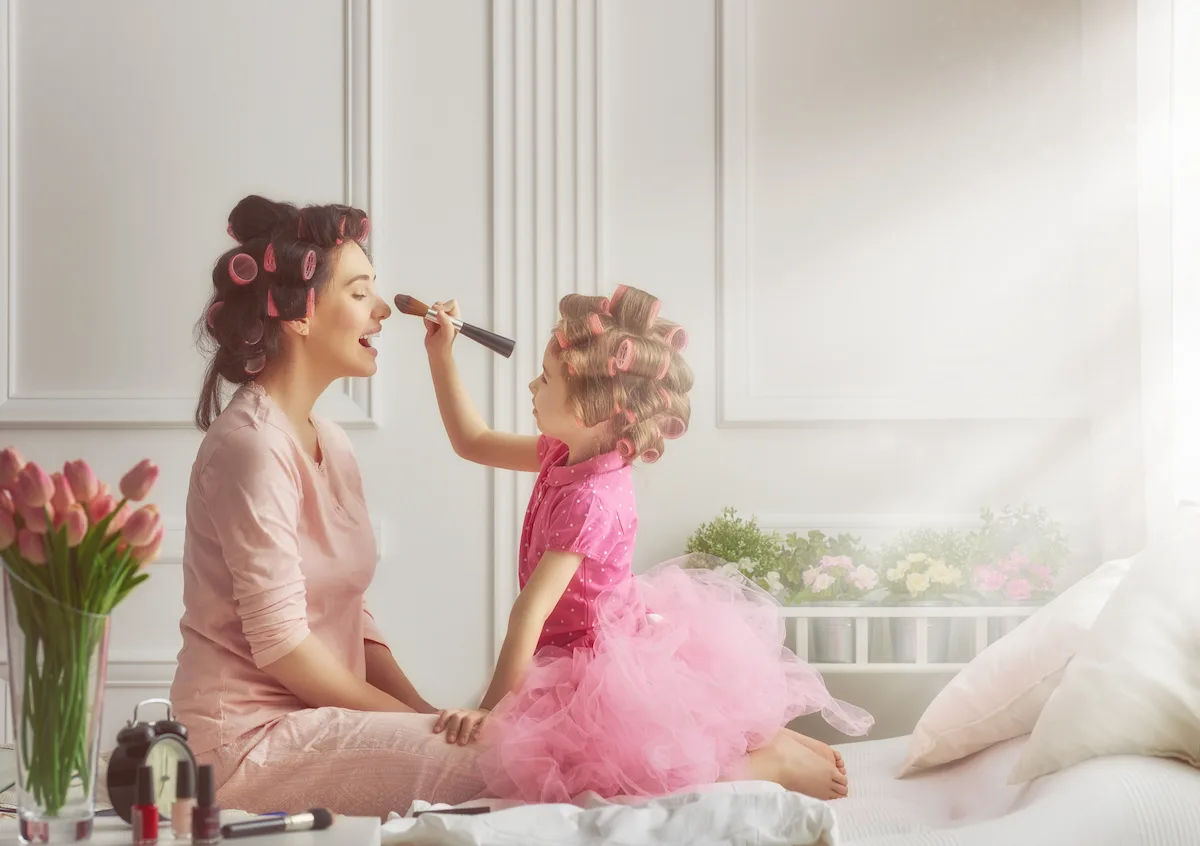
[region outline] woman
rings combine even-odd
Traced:
[[[221,806],[259,812],[324,807],[343,814],[377,816],[404,810],[414,798],[455,803],[475,798],[482,789],[473,750],[447,744],[432,731],[436,710],[421,697],[398,666],[365,605],[364,594],[375,572],[376,549],[356,459],[343,429],[312,414],[316,399],[338,378],[371,376],[377,368],[372,340],[391,311],[375,290],[373,266],[362,248],[370,226],[362,211],[338,205],[298,208],[250,195],[229,216],[229,232],[239,244],[220,257],[213,271],[214,293],[200,327],[212,350],[195,421],[206,434],[193,467],[188,491],[184,570],[183,644],[170,697],[200,763],[213,763]],[[239,386],[226,408],[219,410],[225,382]]]

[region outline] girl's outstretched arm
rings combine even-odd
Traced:
[[[526,585],[517,598],[510,613],[508,628],[491,683],[480,705],[482,710],[491,710],[507,694],[517,689],[534,654],[545,622],[563,595],[584,558],[582,554],[559,551],[546,551],[543,555]]]
[[[439,411],[454,451],[461,457],[476,463],[501,469],[536,472],[540,469],[537,451],[537,437],[493,431],[477,411],[461,380],[452,352],[452,345],[456,330],[447,315],[458,316],[458,306],[451,300],[448,309],[439,303],[434,306],[438,313],[438,323],[426,320],[426,344]]]

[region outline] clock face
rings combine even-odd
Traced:
[[[162,815],[169,818],[176,798],[176,786],[178,762],[182,760],[188,761],[194,765],[194,760],[189,748],[178,738],[166,734],[153,743],[148,751],[145,762],[152,770],[154,776],[155,794],[155,803]]]

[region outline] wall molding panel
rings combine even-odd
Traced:
[[[19,293],[21,282],[17,277],[18,225],[17,193],[18,171],[16,127],[20,117],[17,106],[18,1],[3,0],[0,7],[0,114],[4,115],[4,130],[0,135],[0,196],[5,204],[7,221],[0,236],[0,428],[192,428],[196,395],[158,397],[134,396],[102,389],[72,392],[31,390],[20,387],[16,336],[20,326]],[[383,231],[380,225],[382,133],[381,99],[382,65],[380,25],[382,5],[378,0],[344,0],[342,44],[345,57],[345,115],[344,202],[363,208],[372,220],[374,231]],[[317,410],[348,429],[378,428],[374,379],[345,379],[321,396]]]
[[[543,339],[548,338],[557,316],[557,301],[568,292],[597,293],[601,278],[599,107],[599,0],[495,0],[492,4],[493,272],[493,323],[518,339],[513,359],[496,358],[493,373],[493,422],[497,429],[533,435],[537,431],[523,399],[525,383],[539,371]],[[532,481],[509,471],[494,471],[493,651],[499,653],[510,609],[518,591],[516,560],[523,509],[532,489]]]

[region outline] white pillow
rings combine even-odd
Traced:
[[[1047,775],[1093,757],[1128,754],[1177,758],[1200,767],[1200,509],[1182,507],[1165,537],[1143,551],[1096,621],[1087,640],[1064,673],[1061,684],[1048,701],[1009,779],[1012,784]]]
[[[949,682],[928,707],[914,729],[908,755],[899,772],[899,777],[960,759],[1005,740],[1030,733],[1048,699],[1061,680],[1064,668],[1084,641],[1102,607],[1129,570],[1130,558],[1107,562],[1060,594],[1005,636],[990,645]]]

